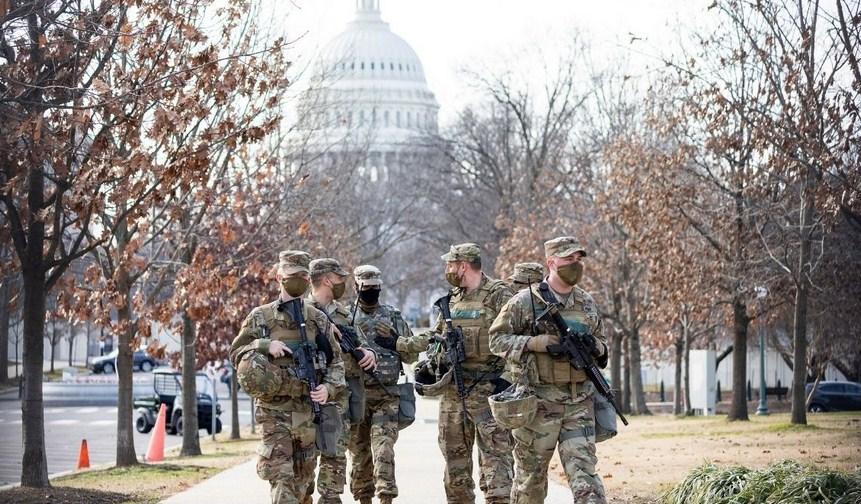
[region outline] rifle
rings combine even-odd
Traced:
[[[358,341],[358,337],[354,328],[350,326],[342,324],[335,324],[333,320],[326,314],[329,319],[339,330],[341,334],[339,345],[343,353],[349,354],[355,359],[357,363],[365,356],[364,351],[359,348]],[[363,369],[364,372],[375,380],[388,395],[392,395],[387,388],[382,382],[378,371]]]
[[[598,392],[607,399],[625,426],[629,424],[618,405],[615,396],[591,354],[587,349],[589,345],[583,341],[585,337],[593,338],[588,330],[582,330],[574,331],[566,322],[559,310],[555,297],[550,293],[546,283],[542,282],[539,288],[543,299],[547,304],[547,309],[537,318],[541,320],[548,316],[560,335],[560,343],[556,345],[550,345],[547,349],[551,355],[565,357],[575,369],[584,371],[587,377],[593,384]]]
[[[300,342],[297,348],[292,354],[297,366],[296,371],[297,377],[308,385],[309,393],[317,388],[316,364],[318,359],[315,347],[309,342],[306,331],[306,325],[304,317],[303,303],[300,297],[288,302],[290,309],[290,314],[293,320],[299,326]],[[313,417],[313,424],[321,424],[321,408],[319,403],[311,400],[311,404],[314,418]]]
[[[464,425],[467,425],[467,411],[465,399],[467,395],[461,364],[465,361],[464,339],[461,329],[453,327],[450,309],[451,291],[446,295],[441,297],[433,304],[439,309],[446,326],[445,336],[443,342],[446,348],[445,353],[450,365],[458,396],[461,399]]]

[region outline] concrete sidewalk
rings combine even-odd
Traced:
[[[416,423],[402,431],[396,444],[396,476],[399,492],[396,502],[421,504],[446,502],[443,484],[443,459],[437,444],[437,427],[438,401],[418,397]],[[224,471],[186,491],[165,500],[162,504],[195,504],[203,502],[227,502],[264,503],[269,502],[269,484],[259,479],[256,473],[256,458]],[[572,497],[568,487],[550,480],[546,503],[571,503]],[[347,488],[341,498],[343,503],[355,503]],[[478,482],[477,455],[474,455],[474,481]],[[484,497],[476,488],[476,503],[484,504]]]

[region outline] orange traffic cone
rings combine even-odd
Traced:
[[[90,464],[88,451],[88,447],[86,439],[83,439],[80,446],[78,458],[77,463],[77,470],[86,469],[90,468]]]
[[[164,449],[166,426],[166,406],[163,402],[160,407],[158,415],[148,447],[145,458],[145,462],[159,462],[164,460]]]

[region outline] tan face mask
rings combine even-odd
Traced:
[[[463,275],[458,273],[457,270],[453,272],[447,272],[445,275],[447,282],[454,287],[460,287],[463,280]]]
[[[569,264],[557,267],[557,274],[561,280],[570,286],[575,286],[581,281],[583,272],[583,265],[579,262]]]
[[[346,285],[343,281],[342,283],[333,283],[332,288],[333,298],[336,300],[340,299],[344,295],[346,287]]]
[[[309,281],[302,277],[289,277],[281,281],[282,286],[288,295],[295,298],[303,295],[307,290],[309,285]]]

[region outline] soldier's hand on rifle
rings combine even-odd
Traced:
[[[599,344],[593,336],[589,335],[582,336],[582,340],[584,345],[591,355],[593,357],[597,359],[603,354],[603,344]]]
[[[374,353],[369,350],[365,348],[359,347],[358,349],[362,351],[365,356],[356,363],[364,370],[373,371],[376,367],[376,359]]]
[[[319,384],[316,389],[310,392],[310,396],[313,401],[320,404],[327,402],[329,396],[327,387],[323,384]]]
[[[375,323],[374,329],[378,336],[389,338],[396,337],[397,335],[392,325],[384,321],[380,320]]]
[[[378,336],[374,338],[374,342],[381,347],[392,351],[396,351],[396,338]]]
[[[527,350],[534,352],[541,352],[545,353],[548,352],[547,347],[552,345],[556,345],[560,343],[560,339],[558,335],[550,334],[542,334],[531,337],[527,342]]]
[[[269,354],[274,358],[279,358],[287,355],[291,355],[292,353],[291,349],[287,345],[280,341],[274,340],[270,342],[268,350]]]

